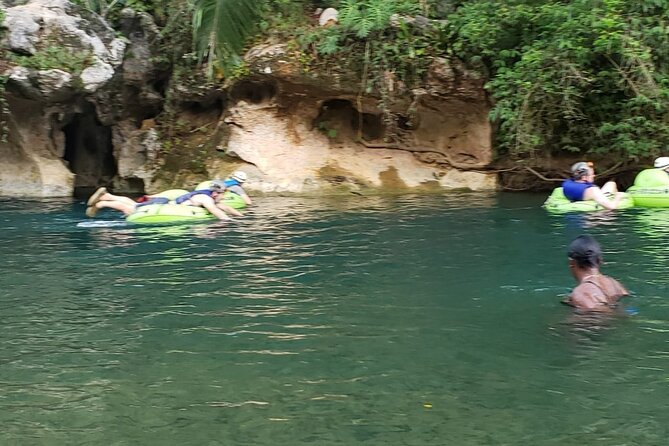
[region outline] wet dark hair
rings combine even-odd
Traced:
[[[571,242],[568,249],[568,257],[574,260],[578,266],[582,268],[589,267],[599,267],[602,260],[602,254],[600,245],[591,235],[581,235]]]

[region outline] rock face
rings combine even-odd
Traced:
[[[410,188],[467,188],[475,190],[495,188],[495,177],[476,172],[465,172],[422,162],[410,151],[382,148],[371,149],[348,140],[332,138],[312,126],[314,116],[309,114],[309,110],[297,107],[283,116],[271,102],[264,104],[255,104],[241,101],[231,108],[226,120],[231,127],[231,134],[228,144],[228,152],[255,166],[249,170],[255,187],[265,192],[314,192],[335,189],[363,191],[368,188],[395,191]],[[224,176],[225,172],[214,167],[212,175]]]
[[[143,180],[150,180],[153,174],[146,167],[153,154],[137,141],[136,129],[128,130],[127,121],[140,121],[149,115],[158,113],[162,107],[162,97],[149,89],[152,84],[145,77],[155,75],[148,67],[148,54],[139,54],[145,65],[133,69],[144,73],[145,78],[129,77],[133,80],[123,83],[124,53],[128,43],[141,45],[143,34],[133,27],[133,39],[117,38],[116,33],[102,18],[65,0],[33,0],[26,2],[4,2],[6,17],[3,25],[6,29],[3,44],[5,50],[21,58],[5,62],[7,81],[5,94],[9,111],[6,118],[9,135],[0,145],[0,152],[7,161],[0,171],[0,196],[71,196],[75,188],[92,188],[102,184],[116,184],[128,190],[143,189]],[[128,18],[126,13],[125,21],[131,28],[134,16]],[[148,87],[135,87],[145,80]],[[119,175],[120,166],[126,176]],[[127,141],[134,142],[130,149]]]
[[[4,121],[10,133],[0,141],[0,196],[71,196],[76,189],[90,189],[104,184],[119,192],[151,192],[170,187],[188,187],[208,177],[225,177],[232,169],[243,168],[250,174],[249,189],[266,192],[320,193],[392,191],[454,188],[495,189],[497,176],[484,172],[492,157],[489,108],[482,80],[454,61],[436,59],[430,67],[425,84],[411,91],[390,72],[384,74],[384,85],[394,98],[383,105],[378,95],[361,94],[360,78],[345,67],[307,73],[298,56],[285,45],[259,45],[245,55],[250,74],[230,85],[195,82],[188,85],[171,85],[169,67],[158,62],[156,46],[161,34],[149,15],[126,8],[119,13],[119,24],[123,39],[99,16],[66,0],[0,1],[6,13],[2,46],[15,57],[0,62],[7,79],[5,95],[9,112]],[[174,127],[182,127],[179,143],[169,146],[156,129],[156,119],[165,109],[165,94],[169,88]]]
[[[359,82],[344,75],[329,78],[306,76],[283,45],[270,45],[252,49],[246,57],[253,74],[230,88],[231,102],[224,119],[231,129],[226,151],[258,169],[253,184],[266,192],[302,192],[344,188],[361,191],[366,189],[401,190],[409,188],[447,188],[492,189],[496,188],[496,176],[481,172],[492,160],[491,130],[488,118],[489,108],[483,88],[483,80],[444,60],[436,60],[430,69],[426,88],[409,92],[391,106],[392,113],[400,124],[389,143],[387,126],[376,98],[359,99]],[[224,174],[214,167],[210,174]]]

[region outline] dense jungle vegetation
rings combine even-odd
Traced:
[[[268,38],[288,43],[298,52],[306,70],[317,70],[322,64],[337,63],[359,69],[365,92],[388,99],[387,79],[391,77],[410,88],[420,84],[431,61],[436,57],[459,58],[471,69],[485,74],[492,103],[491,119],[495,124],[498,153],[513,157],[541,156],[568,152],[607,155],[624,160],[657,155],[666,149],[669,139],[669,0],[363,0],[76,0],[81,4],[106,16],[112,23],[122,7],[129,6],[152,14],[162,29],[162,44],[176,74],[200,69],[216,82],[246,74],[241,55],[249,45]],[[318,27],[317,8],[335,7],[339,13],[337,25]]]

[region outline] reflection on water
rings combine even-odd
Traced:
[[[81,201],[0,201],[3,294],[0,303],[5,329],[1,332],[0,369],[4,392],[0,400],[1,444],[78,444],[416,444],[543,444],[663,444],[668,435],[665,419],[669,326],[665,212],[632,208],[627,212],[552,216],[539,207],[545,197],[523,194],[456,193],[423,197],[263,198],[238,221],[144,227],[128,225],[116,212],[101,212],[98,220],[85,219]],[[587,318],[574,314],[558,301],[574,286],[566,266],[566,244],[585,231],[600,239],[605,254],[604,272],[618,279],[634,293],[624,305],[637,310]]]

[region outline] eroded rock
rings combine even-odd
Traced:
[[[394,102],[384,105],[390,108],[390,115],[385,115],[379,98],[369,94],[359,97],[360,86],[351,72],[307,73],[285,45],[275,44],[256,47],[248,52],[246,59],[254,74],[232,86],[230,96],[231,104],[224,119],[231,130],[226,152],[259,169],[263,176],[258,183],[263,191],[288,192],[320,191],[343,187],[359,190],[370,188],[399,190],[409,188],[451,188],[492,189],[496,188],[496,176],[482,171],[492,161],[491,128],[488,118],[490,108],[480,76],[469,72],[459,64],[443,59],[436,60],[430,68],[426,86],[398,96]],[[429,160],[415,154],[432,154]],[[389,72],[387,78],[397,84]],[[389,118],[394,128],[388,128]]]

